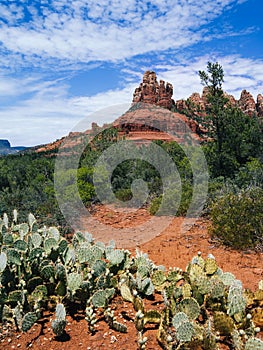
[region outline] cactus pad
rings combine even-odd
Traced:
[[[66,326],[66,320],[56,319],[51,322],[52,331],[53,331],[55,335],[59,337],[60,336],[64,333],[64,330]]]
[[[249,338],[245,346],[245,350],[263,350],[263,341],[257,338]]]
[[[182,322],[179,326],[176,331],[176,335],[177,339],[181,342],[190,342],[192,338],[194,335],[194,327],[192,323],[188,321],[184,322]]]
[[[38,318],[35,312],[29,312],[23,317],[22,321],[22,325],[21,327],[23,332],[25,332],[29,330],[37,320]]]
[[[119,322],[115,321],[113,321],[111,325],[111,328],[119,332],[123,333],[127,333],[127,326]]]
[[[159,324],[161,320],[161,316],[160,312],[159,312],[156,310],[151,310],[147,311],[144,315],[144,324],[151,323],[155,324]]]
[[[50,254],[52,250],[56,250],[58,248],[58,244],[55,238],[51,237],[47,238],[44,242],[44,248],[46,252],[49,255]]]
[[[65,319],[66,315],[66,311],[64,305],[60,303],[58,305],[57,303],[56,310],[56,318],[59,319]]]
[[[7,260],[9,264],[21,265],[21,257],[19,253],[16,249],[10,248],[7,251]]]
[[[26,252],[28,248],[28,246],[26,242],[23,240],[20,239],[16,240],[13,244],[13,248],[21,252]]]
[[[166,281],[166,277],[164,272],[160,270],[155,270],[157,271],[154,271],[151,277],[152,282],[156,288],[157,285],[158,287],[162,285]]]
[[[239,313],[243,314],[245,312],[246,306],[246,302],[242,295],[234,295],[230,300],[227,306],[228,308],[228,313],[231,317],[232,316]]]
[[[224,313],[222,312],[215,312],[214,317],[214,326],[217,331],[222,335],[229,336],[227,335],[231,335],[231,334],[235,328],[234,322],[232,318]]]
[[[32,234],[31,237],[32,243],[35,248],[40,247],[42,243],[42,239],[43,240],[41,235],[38,233],[36,232]]]
[[[256,327],[258,327],[263,328],[263,309],[262,307],[258,307],[254,309],[253,308],[252,315],[252,319]]]
[[[51,278],[55,276],[55,270],[54,266],[50,265],[47,265],[43,267],[40,272],[40,276],[44,279],[48,281]]]
[[[127,284],[123,283],[125,284],[122,284],[120,288],[120,292],[122,297],[125,301],[132,302],[134,301],[134,297],[131,292],[130,289]]]
[[[92,303],[95,308],[104,307],[107,305],[108,301],[114,294],[114,290],[113,288],[111,289],[99,290],[95,292],[93,296],[92,297]]]
[[[189,298],[185,298],[180,302],[179,307],[180,311],[185,313],[189,318],[190,320],[194,320],[199,316],[200,312],[200,307],[198,303],[194,298],[190,297]]]
[[[179,312],[176,314],[175,315],[172,320],[172,323],[175,329],[177,330],[181,323],[189,321],[189,319],[187,315],[183,312]]]
[[[209,295],[214,299],[218,299],[224,296],[225,290],[225,286],[222,281],[218,278],[214,277],[216,278],[211,278],[210,282],[211,289],[210,287]]]
[[[224,272],[226,273],[223,273],[220,277],[225,286],[230,286],[234,283],[236,279],[234,275],[233,274],[229,272]]]
[[[205,265],[204,267],[206,274],[211,275],[212,275],[216,272],[218,267],[217,266],[215,259],[211,258],[207,258],[205,261]]]
[[[1,273],[5,270],[7,263],[7,256],[5,252],[2,252],[0,255],[0,273]]]
[[[94,269],[94,273],[93,273],[95,277],[97,277],[105,273],[106,271],[106,263],[102,260],[96,260],[94,264],[92,266],[93,271]]]
[[[56,240],[56,242],[58,242],[60,238],[60,234],[58,229],[55,227],[49,227],[48,231],[46,232],[48,232],[48,236]]]
[[[110,264],[113,265],[118,265],[124,262],[125,256],[125,254],[123,250],[115,250],[108,252],[106,255],[106,259],[109,260]]]

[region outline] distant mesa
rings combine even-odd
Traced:
[[[0,149],[7,149],[11,148],[11,145],[9,141],[4,139],[0,139]]]
[[[5,139],[0,139],[0,156],[12,154],[14,154],[25,149],[27,148],[22,146],[20,147],[11,147],[11,145],[9,141]]]

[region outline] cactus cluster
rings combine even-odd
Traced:
[[[263,349],[263,342],[255,336],[260,331],[260,327],[257,323],[255,315],[259,309],[259,305],[263,300],[260,288],[257,292],[253,293],[242,288],[242,284],[232,273],[224,273],[217,265],[214,257],[210,255],[204,260],[200,252],[188,265],[185,272],[181,274],[180,281],[178,271],[173,271],[174,280],[167,284],[163,290],[163,294],[165,307],[162,317],[162,321],[159,326],[158,337],[159,341],[165,349],[192,349],[196,348],[211,349],[220,349],[219,344],[232,345],[233,349]]]
[[[85,311],[88,331],[94,333],[102,312],[110,328],[122,332],[127,332],[126,326],[117,320],[111,307],[111,301],[118,294],[127,302],[132,303],[135,311],[134,321],[138,336],[138,349],[147,349],[147,338],[143,335],[149,323],[158,329],[157,338],[163,349],[220,349],[219,344],[231,344],[233,349],[248,350],[263,349],[263,343],[256,335],[263,327],[263,282],[259,282],[259,289],[255,292],[243,289],[242,284],[232,273],[221,271],[212,255],[204,259],[199,252],[187,266],[185,271],[175,268],[166,271],[164,267],[155,265],[146,254],[137,251],[133,258],[128,250],[116,249],[114,242],[110,241],[108,245],[95,241],[89,233],[76,232],[69,243],[55,227],[44,227],[38,228],[36,220],[31,213],[28,218],[28,223],[17,223],[18,214],[15,210],[12,221],[5,215],[0,220],[0,317],[2,322],[10,322],[19,330],[27,332],[40,317],[45,309],[54,309],[55,317],[51,324],[54,334],[59,337],[64,333],[66,325],[66,311],[73,304]],[[163,310],[146,309],[144,298],[154,298],[156,292],[163,296]]]

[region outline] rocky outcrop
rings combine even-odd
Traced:
[[[152,71],[146,71],[144,74],[142,83],[140,83],[139,87],[135,89],[133,96],[133,103],[137,103],[140,102],[158,105],[158,106],[166,108],[170,110],[174,104],[174,100],[172,99],[173,91],[173,86],[169,83],[162,80],[158,84],[156,73]]]
[[[244,89],[241,93],[240,97],[237,101],[232,95],[225,93],[225,96],[229,99],[231,106],[237,106],[246,114],[251,117],[255,115],[262,118],[263,116],[263,97],[260,93],[257,97],[257,104],[255,101],[251,93]],[[205,111],[207,103],[207,97],[208,91],[207,87],[205,87],[201,96],[199,93],[194,93],[186,100],[182,99],[175,102],[175,106],[178,112],[182,113],[188,110],[190,113],[191,111],[201,116],[205,114]]]
[[[132,140],[137,142],[140,144],[152,140],[175,141],[181,143],[186,141],[189,137],[195,140],[199,140],[198,134],[200,134],[199,125],[194,121],[188,119],[185,115],[170,111],[167,109],[159,108],[158,106],[154,107],[145,103],[143,104],[138,104],[136,108],[132,108],[114,122],[113,125],[118,131],[120,137],[125,136],[125,140]]]
[[[259,117],[262,118],[263,118],[263,96],[260,94],[258,94],[257,98],[256,109]]]
[[[243,112],[251,117],[256,113],[257,114],[256,108],[256,104],[254,99],[250,92],[246,91],[248,90],[243,90],[241,93],[240,100],[239,98],[238,105]]]

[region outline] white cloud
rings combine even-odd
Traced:
[[[32,5],[29,8],[31,15],[31,20],[22,22],[19,26],[15,25],[12,16],[17,17],[17,13],[22,16],[25,4],[16,9],[9,9],[8,13],[0,14],[8,23],[3,23],[0,33],[0,40],[4,49],[9,51],[10,55],[17,53],[23,54],[30,63],[33,58],[35,63],[34,55],[40,56],[44,58],[54,58],[68,61],[87,62],[97,60],[110,60],[115,61],[151,51],[181,48],[211,37],[205,29],[205,25],[221,14],[227,6],[236,4],[238,0],[219,0],[213,3],[209,0],[195,1],[178,0],[174,1],[145,1],[131,0],[127,1],[117,0],[103,0],[99,2],[95,0],[80,0],[76,1],[60,0],[61,1],[51,0],[48,6],[43,5],[38,9]]]
[[[83,120],[85,121],[86,129],[90,127],[93,120],[100,125],[111,122],[120,115],[116,114],[110,115],[109,112],[114,110],[115,106],[120,104],[118,111],[123,113],[128,108],[125,109],[131,101],[133,91],[135,87],[132,83],[122,90],[111,90],[88,97],[83,96],[75,97],[69,97],[67,85],[53,81],[44,82],[36,81],[34,86],[30,88],[34,91],[33,96],[15,104],[8,105],[0,108],[1,138],[8,138],[12,145],[20,145],[31,146],[51,142],[61,137],[66,135],[78,125]],[[18,84],[9,89],[9,94],[18,94]],[[100,113],[100,110],[107,107],[112,107],[106,111]],[[128,104],[123,106],[124,102]]]

